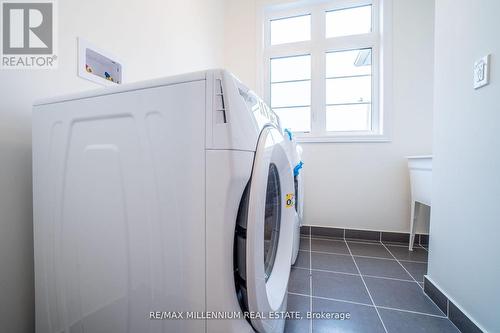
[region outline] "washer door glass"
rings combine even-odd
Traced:
[[[277,251],[279,239],[281,218],[281,192],[279,174],[276,164],[272,163],[269,166],[269,171],[267,183],[265,209],[264,232],[264,265],[266,281],[268,280],[273,269]]]

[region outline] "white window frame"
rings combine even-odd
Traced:
[[[387,142],[391,140],[392,86],[392,0],[336,0],[282,1],[276,1],[260,0],[257,5],[257,90],[270,106],[270,60],[273,58],[311,54],[311,131],[307,133],[296,132],[296,137],[299,142]],[[331,52],[372,47],[372,131],[326,132],[326,53]],[[372,32],[366,34],[326,38],[325,28],[327,11],[356,7],[372,4]],[[270,45],[270,21],[276,19],[297,16],[311,13],[311,40],[277,45]]]

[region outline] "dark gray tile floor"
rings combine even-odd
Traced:
[[[288,311],[301,311],[303,319],[286,321],[285,333],[319,333],[323,332],[390,333],[456,333],[460,332],[446,317],[441,311],[423,292],[423,277],[427,271],[427,249],[417,244],[413,252],[409,251],[407,245],[402,244],[368,241],[347,240],[339,238],[318,238],[307,235],[301,235],[299,257],[292,269],[289,286]]]

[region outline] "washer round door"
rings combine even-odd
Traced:
[[[235,254],[236,285],[240,302],[244,311],[249,311],[251,324],[259,333],[282,332],[284,324],[282,319],[270,318],[270,313],[286,310],[287,290],[292,254],[294,227],[295,203],[295,194],[293,173],[291,165],[286,153],[284,138],[276,128],[269,126],[264,128],[259,138],[253,167],[252,176],[243,196],[238,215],[236,231]]]

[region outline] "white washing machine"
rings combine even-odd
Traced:
[[[210,70],[37,102],[33,111],[33,164],[36,333],[80,332],[105,333],[139,332],[214,333],[251,332],[283,332],[284,320],[276,313],[286,309],[287,293],[294,228],[294,177],[277,117],[260,99],[225,70]]]
[[[295,197],[295,206],[296,214],[294,224],[294,229],[292,257],[291,264],[294,265],[298,256],[300,240],[300,228],[303,224],[303,209],[304,195],[303,170],[304,163],[302,159],[302,147],[298,145],[291,130],[285,128],[283,131],[285,138],[288,155],[293,167],[294,175]]]

